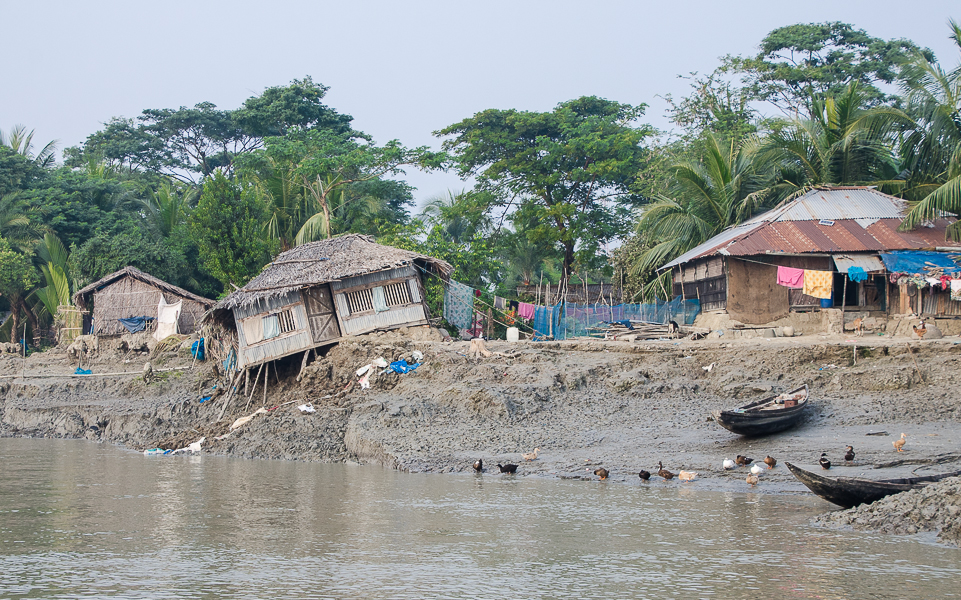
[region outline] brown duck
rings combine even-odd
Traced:
[[[595,470],[594,469],[594,474],[598,476],[600,480],[604,480],[608,478],[609,472],[607,469],[603,468],[599,468]]]
[[[658,470],[657,474],[666,480],[671,480],[674,476],[674,474],[668,470],[664,469],[661,461],[659,461],[658,466]]]

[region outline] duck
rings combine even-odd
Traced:
[[[532,461],[537,459],[537,455],[539,451],[539,448],[535,448],[532,453],[524,453],[522,454],[522,458],[526,461]]]
[[[473,463],[473,469],[477,472],[482,472],[483,468],[483,461],[482,459],[478,459],[477,461]]]
[[[749,474],[746,479],[745,481],[752,486],[756,486],[759,481],[759,477],[757,475],[753,474]]]
[[[750,470],[752,474],[756,475],[760,475],[763,471],[764,469],[757,464],[756,464],[752,466]]]
[[[764,458],[764,462],[767,466],[769,470],[775,467],[777,463],[776,459],[770,456],[766,456],[765,460]]]
[[[723,469],[727,470],[731,470],[735,469],[737,465],[736,464],[733,460],[729,459],[724,459],[722,463],[722,465]]]
[[[826,452],[822,454],[818,462],[823,469],[827,470],[831,468],[831,463],[827,456]]]
[[[855,453],[852,446],[848,445],[846,448],[846,452],[844,456],[844,460],[848,462],[853,461],[855,457]]]
[[[753,459],[742,455],[737,455],[735,461],[738,466],[745,466],[750,465],[753,461]]]
[[[699,473],[690,471],[680,470],[678,476],[679,481],[694,481]]]
[[[674,476],[674,474],[668,470],[664,469],[661,461],[659,461],[658,466],[658,470],[657,474],[666,480],[671,480]]]
[[[519,465],[513,464],[502,465],[498,463],[496,466],[498,467],[501,473],[505,473],[512,474],[516,473],[518,466]]]
[[[643,481],[647,481],[651,478],[651,474],[650,472],[645,470],[641,470],[638,474],[640,479]]]
[[[597,468],[599,469],[594,470],[594,474],[598,476],[600,480],[604,480],[608,478],[609,474],[609,470],[608,470],[604,468]]]
[[[902,432],[901,438],[892,442],[893,445],[897,452],[903,452],[903,448],[906,442],[906,434]]]

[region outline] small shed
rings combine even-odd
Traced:
[[[192,333],[197,329],[204,314],[214,305],[216,301],[201,297],[132,267],[128,266],[105,277],[83,288],[74,294],[74,302],[80,309],[92,313],[92,323],[84,332],[101,336],[119,335],[128,331],[119,320],[141,317],[157,319],[159,306],[162,300],[168,304],[182,303],[176,329],[181,333]]]
[[[441,260],[417,253],[375,243],[369,235],[346,234],[329,239],[305,244],[282,253],[259,274],[244,286],[219,302],[207,317],[210,322],[236,332],[238,344],[237,367],[245,368],[332,343],[343,337],[406,326],[428,325],[428,313],[422,274],[430,271],[448,281],[453,267]]]

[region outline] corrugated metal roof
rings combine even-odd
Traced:
[[[867,254],[840,254],[832,257],[839,272],[846,273],[851,266],[862,268],[864,271],[869,273],[873,272],[884,271],[884,265],[878,256]]]
[[[961,243],[945,241],[945,230],[954,220],[939,219],[930,227],[923,227],[907,232],[896,231],[903,220],[907,206],[905,201],[882,193],[872,188],[844,187],[816,189],[784,205],[757,216],[741,225],[725,231],[660,268],[662,270],[702,257],[718,253],[739,256],[776,253],[821,253],[854,252],[942,247],[961,247]]]

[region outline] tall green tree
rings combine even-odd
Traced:
[[[223,284],[224,292],[232,292],[232,285],[241,286],[258,273],[271,259],[279,245],[265,236],[263,226],[268,219],[267,210],[249,184],[231,182],[221,172],[217,172],[205,182],[197,208],[189,215],[188,226],[207,270],[212,276]]]
[[[452,153],[454,167],[462,177],[476,176],[478,190],[490,192],[493,208],[508,212],[516,210],[525,222],[537,222],[526,234],[532,242],[547,245],[559,244],[563,249],[563,272],[568,278],[578,265],[587,265],[595,261],[603,245],[623,234],[630,217],[630,208],[643,200],[631,191],[645,154],[643,143],[654,131],[648,126],[635,125],[646,105],[632,106],[594,97],[584,97],[557,105],[553,111],[544,113],[509,110],[489,109],[434,133],[440,137],[447,137],[442,148]]]
[[[807,101],[813,97],[838,96],[852,83],[859,83],[868,107],[894,102],[896,97],[881,90],[877,84],[896,84],[905,80],[904,65],[919,52],[933,60],[933,53],[905,39],[885,40],[873,37],[849,24],[838,22],[827,22],[790,25],[773,30],[762,40],[758,54],[747,57],[726,56],[722,61],[723,71],[742,75],[742,81],[756,99],[772,103],[788,114],[799,115],[805,112]]]
[[[231,178],[236,158],[262,147],[266,137],[305,131],[329,131],[341,136],[350,131],[351,116],[340,114],[321,102],[328,89],[307,77],[285,86],[268,88],[261,95],[250,98],[239,109],[219,109],[214,103],[202,102],[192,107],[182,106],[176,109],[145,109],[137,119],[116,118],[110,121],[103,130],[91,135],[79,148],[67,149],[67,165],[76,166],[103,161],[123,172],[148,172],[190,183],[196,183],[211,176],[217,169]]]
[[[25,302],[29,292],[37,282],[37,275],[29,257],[12,249],[6,239],[0,237],[0,296],[9,303],[11,312],[11,341],[18,339],[22,332],[20,321],[22,316],[26,316],[35,328],[35,318]]]
[[[915,75],[906,90],[907,110],[916,120],[916,125],[908,136],[904,138],[902,153],[909,175],[908,197],[921,200],[912,209],[903,223],[903,228],[912,228],[943,213],[961,215],[961,63],[949,70],[919,54],[912,66]],[[950,21],[951,37],[961,51],[961,23]],[[954,240],[961,240],[961,220],[948,228],[947,235]]]

